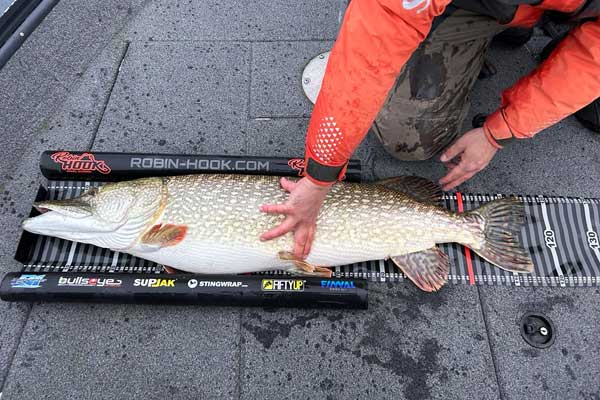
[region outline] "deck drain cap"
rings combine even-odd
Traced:
[[[302,76],[302,86],[305,94],[313,104],[316,102],[318,95],[320,91],[323,78],[327,64],[330,52],[329,51],[319,54],[309,61],[304,70]]]
[[[555,333],[554,325],[550,319],[543,315],[529,312],[524,315],[523,316],[520,321],[520,327],[521,335],[528,344],[534,347],[542,349],[550,347],[554,343]]]

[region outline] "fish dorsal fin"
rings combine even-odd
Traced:
[[[400,256],[391,257],[392,261],[403,271],[412,282],[424,291],[428,292],[437,291],[447,282],[449,270],[449,265],[448,256],[436,246],[435,246],[423,251],[411,253]]]
[[[440,204],[442,199],[443,193],[439,185],[425,178],[414,176],[399,176],[377,181],[375,184],[386,187],[386,188],[404,193],[412,197],[421,202],[436,204]]]
[[[142,245],[146,245],[150,248],[159,248],[177,245],[179,243],[184,239],[187,232],[187,226],[182,225],[164,224],[166,225],[158,224],[153,226],[141,237],[140,241]]]

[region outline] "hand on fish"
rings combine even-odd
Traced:
[[[282,204],[265,204],[260,207],[261,211],[272,214],[282,214],[286,217],[280,224],[261,235],[261,240],[270,240],[284,235],[290,232],[294,232],[294,246],[293,253],[296,258],[301,259],[308,257],[315,234],[317,218],[325,198],[332,185],[322,186],[312,182],[307,178],[303,178],[296,182],[291,181],[285,178],[280,178],[281,187],[290,194],[286,202]]]
[[[331,185],[322,186],[313,183],[306,177],[295,183],[283,178],[280,183],[283,189],[290,193],[288,200],[284,204],[268,205],[262,205],[261,211],[273,214],[282,214],[286,217],[281,224],[261,235],[261,240],[270,240],[281,236],[289,232],[294,232],[294,255],[298,258],[306,259],[310,251],[316,228],[316,222],[318,214]],[[477,128],[468,132],[447,148],[440,159],[450,171],[439,181],[445,191],[450,190],[463,183],[485,168],[490,162],[498,150],[489,143],[482,128]]]

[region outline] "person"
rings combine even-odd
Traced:
[[[388,153],[401,160],[425,160],[438,154],[449,171],[439,182],[446,191],[463,183],[488,165],[498,151],[509,144],[526,139],[600,98],[600,0],[353,0],[349,5],[337,39],[331,52],[320,92],[311,117],[307,133],[304,177],[295,183],[283,178],[280,185],[290,194],[284,204],[261,205],[262,212],[285,215],[282,222],[262,235],[261,240],[269,240],[290,232],[294,233],[294,256],[304,259],[309,253],[315,234],[317,216],[330,187],[343,177],[350,156],[371,128]],[[468,109],[468,95],[484,63],[484,53],[494,36],[509,27],[531,27],[548,11],[565,14],[578,23],[539,67],[503,93],[500,107],[486,119],[482,127],[471,130],[456,139]]]

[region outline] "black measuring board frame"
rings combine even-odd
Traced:
[[[267,276],[245,275],[153,274],[111,273],[71,273],[67,272],[33,273],[23,273],[11,272],[0,282],[0,299],[7,301],[42,301],[114,303],[157,304],[184,304],[197,305],[281,307],[357,309],[366,309],[368,305],[368,281],[345,280],[311,277],[307,278],[291,277],[276,278]]]
[[[301,278],[278,274],[226,275],[166,274],[163,266],[123,254],[117,257],[110,250],[37,235],[23,231],[14,259],[24,264],[22,272],[8,273],[0,283],[0,299],[7,301],[62,301],[177,304],[282,307],[362,309],[368,308],[368,281],[349,278]],[[48,180],[48,185],[39,187],[35,202],[56,197],[55,187],[60,186],[62,194],[76,195],[87,188],[109,182],[147,177],[207,173],[228,173],[291,176],[300,176],[303,170],[304,159],[276,157],[251,157],[216,155],[185,155],[137,153],[81,152],[59,150],[43,152],[39,164],[42,173]],[[41,254],[51,258],[57,248],[47,251],[49,243],[56,244],[61,251],[69,249],[66,262],[34,266],[28,263],[40,250],[41,242],[45,243]],[[356,182],[361,180],[361,161],[351,160],[347,168],[346,180]],[[99,260],[105,265],[87,265],[90,259]],[[33,207],[30,216],[39,214]],[[108,257],[101,256],[110,253]]]
[[[493,200],[505,197],[516,197],[524,202],[526,222],[521,231],[521,241],[531,254],[535,267],[533,274],[517,274],[505,271],[488,263],[472,252],[468,254],[464,247],[453,243],[439,245],[450,259],[449,284],[522,286],[591,287],[600,285],[600,243],[598,239],[600,228],[600,199],[515,195],[465,194],[457,193],[445,193],[442,205],[453,212],[466,212]],[[150,277],[166,273],[163,266],[146,260],[89,245],[23,232],[15,258],[23,264],[22,275],[50,274],[57,273],[89,277],[101,274],[129,274],[135,276]],[[101,186],[104,182],[118,180],[102,172],[107,167],[121,179],[133,178],[125,174],[127,165],[144,158],[164,160],[168,156],[110,153],[70,153],[74,158],[51,157],[59,152],[49,152],[43,154],[41,166],[45,176],[52,178],[46,186],[40,186],[36,200],[71,198],[92,187]],[[402,282],[406,278],[390,260],[375,260],[349,265],[332,267],[335,285],[356,287],[356,282]],[[214,173],[222,171],[203,168],[198,171],[190,171],[186,160],[204,160],[202,166],[210,165],[211,159],[217,169],[216,162],[268,160],[270,167],[261,173],[292,176],[298,174],[299,159],[287,159],[250,157],[196,156],[171,156],[180,168],[183,161],[186,165],[175,173],[205,172]],[[82,164],[66,163],[67,168],[83,168],[84,172],[67,171],[61,176],[55,164],[72,160],[86,161]],[[290,275],[282,271],[270,271],[253,275],[278,279],[292,279]],[[164,161],[152,161],[155,169],[147,169],[148,177],[165,173]],[[348,179],[360,181],[359,163]],[[77,173],[86,179],[70,180],[56,180],[57,178],[70,179]],[[102,177],[103,181],[89,180],[91,172]],[[326,283],[323,289],[345,289],[342,287],[328,287]],[[37,289],[39,298],[43,298],[43,289]],[[248,164],[237,163],[246,169]],[[102,160],[106,165],[97,164]],[[38,212],[33,208],[32,215]]]
[[[40,167],[42,174],[49,180],[70,181],[98,181],[105,182],[127,180],[145,177],[208,173],[247,174],[259,175],[300,176],[304,169],[304,159],[299,158],[210,155],[161,154],[139,153],[89,152],[62,151],[47,151],[42,153],[40,161]],[[345,175],[345,180],[353,182],[360,182],[362,178],[361,171],[361,162],[357,160],[350,160]]]

